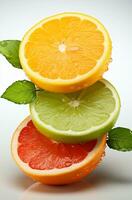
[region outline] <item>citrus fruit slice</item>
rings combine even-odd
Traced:
[[[110,37],[107,31],[103,25],[96,19],[91,16],[79,13],[62,13],[44,19],[32,27],[25,35],[21,43],[20,48],[20,58],[21,64],[24,70],[28,76],[35,84],[41,88],[54,92],[70,92],[79,90],[92,84],[101,78],[103,73],[106,71],[110,60],[112,47]]]
[[[60,93],[58,94],[45,91],[40,91],[37,93],[37,97],[35,101],[30,104],[30,111],[33,122],[38,130],[42,133],[46,135],[46,136],[65,143],[74,143],[83,142],[99,137],[104,133],[111,129],[115,123],[117,119],[119,113],[120,107],[120,100],[117,92],[113,86],[106,80],[102,79],[91,86],[82,90],[73,93],[65,94]]]
[[[78,181],[79,180],[90,173],[97,165],[101,159],[103,155],[106,142],[106,135],[105,135],[99,139],[97,139],[81,144],[70,144],[58,143],[54,141],[49,139],[38,132],[31,120],[28,116],[19,126],[16,130],[13,136],[12,140],[11,149],[13,157],[18,165],[21,169],[26,174],[35,180],[42,182],[46,184],[53,184],[51,185],[60,184],[66,184]]]

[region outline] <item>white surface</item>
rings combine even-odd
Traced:
[[[132,19],[132,0],[90,0],[21,0],[0,0],[0,40],[7,39],[21,39],[25,31],[36,22],[45,17],[57,13],[67,11],[77,11],[86,13],[94,16],[101,20],[109,31],[113,42],[113,61],[110,66],[110,70],[106,73],[105,77],[115,85],[119,92],[121,97],[122,105],[121,113],[117,123],[120,126],[124,126],[132,128],[131,121],[132,117],[132,105],[131,107],[132,97],[131,93],[132,87],[132,29],[131,25]],[[0,143],[0,199],[12,200],[37,200],[68,199],[77,200],[81,199],[98,200],[128,200],[132,199],[132,153],[121,153],[108,149],[107,150],[105,158],[97,170],[84,180],[81,182],[73,185],[58,187],[51,187],[35,183],[21,173],[13,161],[10,154],[10,142],[13,131],[22,119],[28,115],[28,106],[19,106],[2,99],[0,99],[0,132],[1,136]],[[25,78],[24,74],[21,70],[13,69],[4,58],[0,55],[0,95],[10,83],[16,80]]]

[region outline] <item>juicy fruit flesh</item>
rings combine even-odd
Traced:
[[[31,34],[27,43],[25,47],[25,55],[27,59],[28,64],[33,71],[37,72],[41,75],[48,78],[53,79],[61,78],[62,79],[71,79],[88,72],[93,69],[97,62],[103,54],[104,50],[104,37],[101,31],[98,30],[96,25],[92,22],[88,20],[82,19],[77,16],[64,16],[61,18],[55,19],[45,22],[42,26],[38,28]]]
[[[70,144],[58,143],[49,139],[38,132],[32,122],[33,121],[29,121],[25,127],[21,130],[18,140],[19,145],[17,150],[20,158],[23,162],[28,164],[32,169],[45,170],[49,170],[57,168],[59,169],[71,166],[72,165],[80,162],[84,160],[88,154],[90,152],[93,150],[97,143],[97,139],[81,144]]]
[[[36,113],[36,114],[41,121],[45,123],[45,125],[50,125],[57,130],[66,131],[70,130],[75,131],[77,135],[79,131],[83,131],[88,130],[93,127],[103,124],[106,120],[108,120],[115,107],[115,101],[111,91],[104,83],[99,81],[100,82],[97,82],[93,85],[83,90],[74,93],[64,94],[57,94],[44,91],[42,91],[38,92],[38,95],[36,99],[31,105],[31,115],[35,122],[35,117],[34,108]]]

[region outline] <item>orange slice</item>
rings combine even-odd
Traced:
[[[18,127],[15,132],[12,139],[11,149],[13,157],[20,168],[24,173],[33,179],[41,182],[47,184],[55,185],[66,184],[78,181],[85,176],[95,169],[97,165],[101,159],[103,155],[106,142],[106,135],[98,139],[93,140],[86,143],[78,144],[69,144],[59,143],[52,140],[46,137],[39,133],[31,121],[30,117],[27,117]]]
[[[103,74],[107,69],[111,56],[111,51],[112,49],[110,36],[104,26],[96,19],[91,16],[79,13],[62,13],[44,19],[32,27],[25,35],[21,43],[20,48],[20,60],[23,68],[26,73],[31,80],[40,88],[54,92],[70,92],[79,90],[90,85],[94,83],[101,78]]]

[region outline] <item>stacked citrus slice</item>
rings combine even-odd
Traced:
[[[49,91],[56,92],[70,92],[79,90],[90,85],[94,83],[101,78],[103,73],[107,70],[108,66],[111,56],[111,50],[112,48],[110,36],[104,26],[96,19],[90,16],[84,14],[76,13],[63,13],[45,19],[41,21],[29,30],[25,35],[21,44],[20,49],[20,58],[22,66],[26,73],[33,82],[41,88]]]
[[[12,154],[16,162],[23,172],[38,181],[48,184],[65,184],[77,181],[91,172],[97,165],[103,156],[106,142],[106,134],[114,125],[118,117],[120,109],[120,101],[119,96],[115,88],[106,80],[102,78],[103,73],[107,70],[111,55],[111,40],[108,33],[103,25],[93,17],[78,13],[63,13],[45,19],[41,21],[29,30],[24,37],[20,47],[20,60],[23,68],[29,78],[35,83],[38,88],[36,100],[30,104],[30,117],[26,118],[19,126],[15,132],[12,141]]]
[[[41,134],[41,133],[37,131],[30,118],[28,117],[20,124],[17,130],[16,130],[12,139],[12,154],[16,162],[22,171],[26,174],[33,179],[41,182],[46,184],[55,185],[66,184],[78,181],[79,180],[90,173],[97,165],[101,159],[103,155],[106,142],[106,135],[102,136],[101,138],[97,139],[81,144],[70,144],[58,143],[49,139]]]

